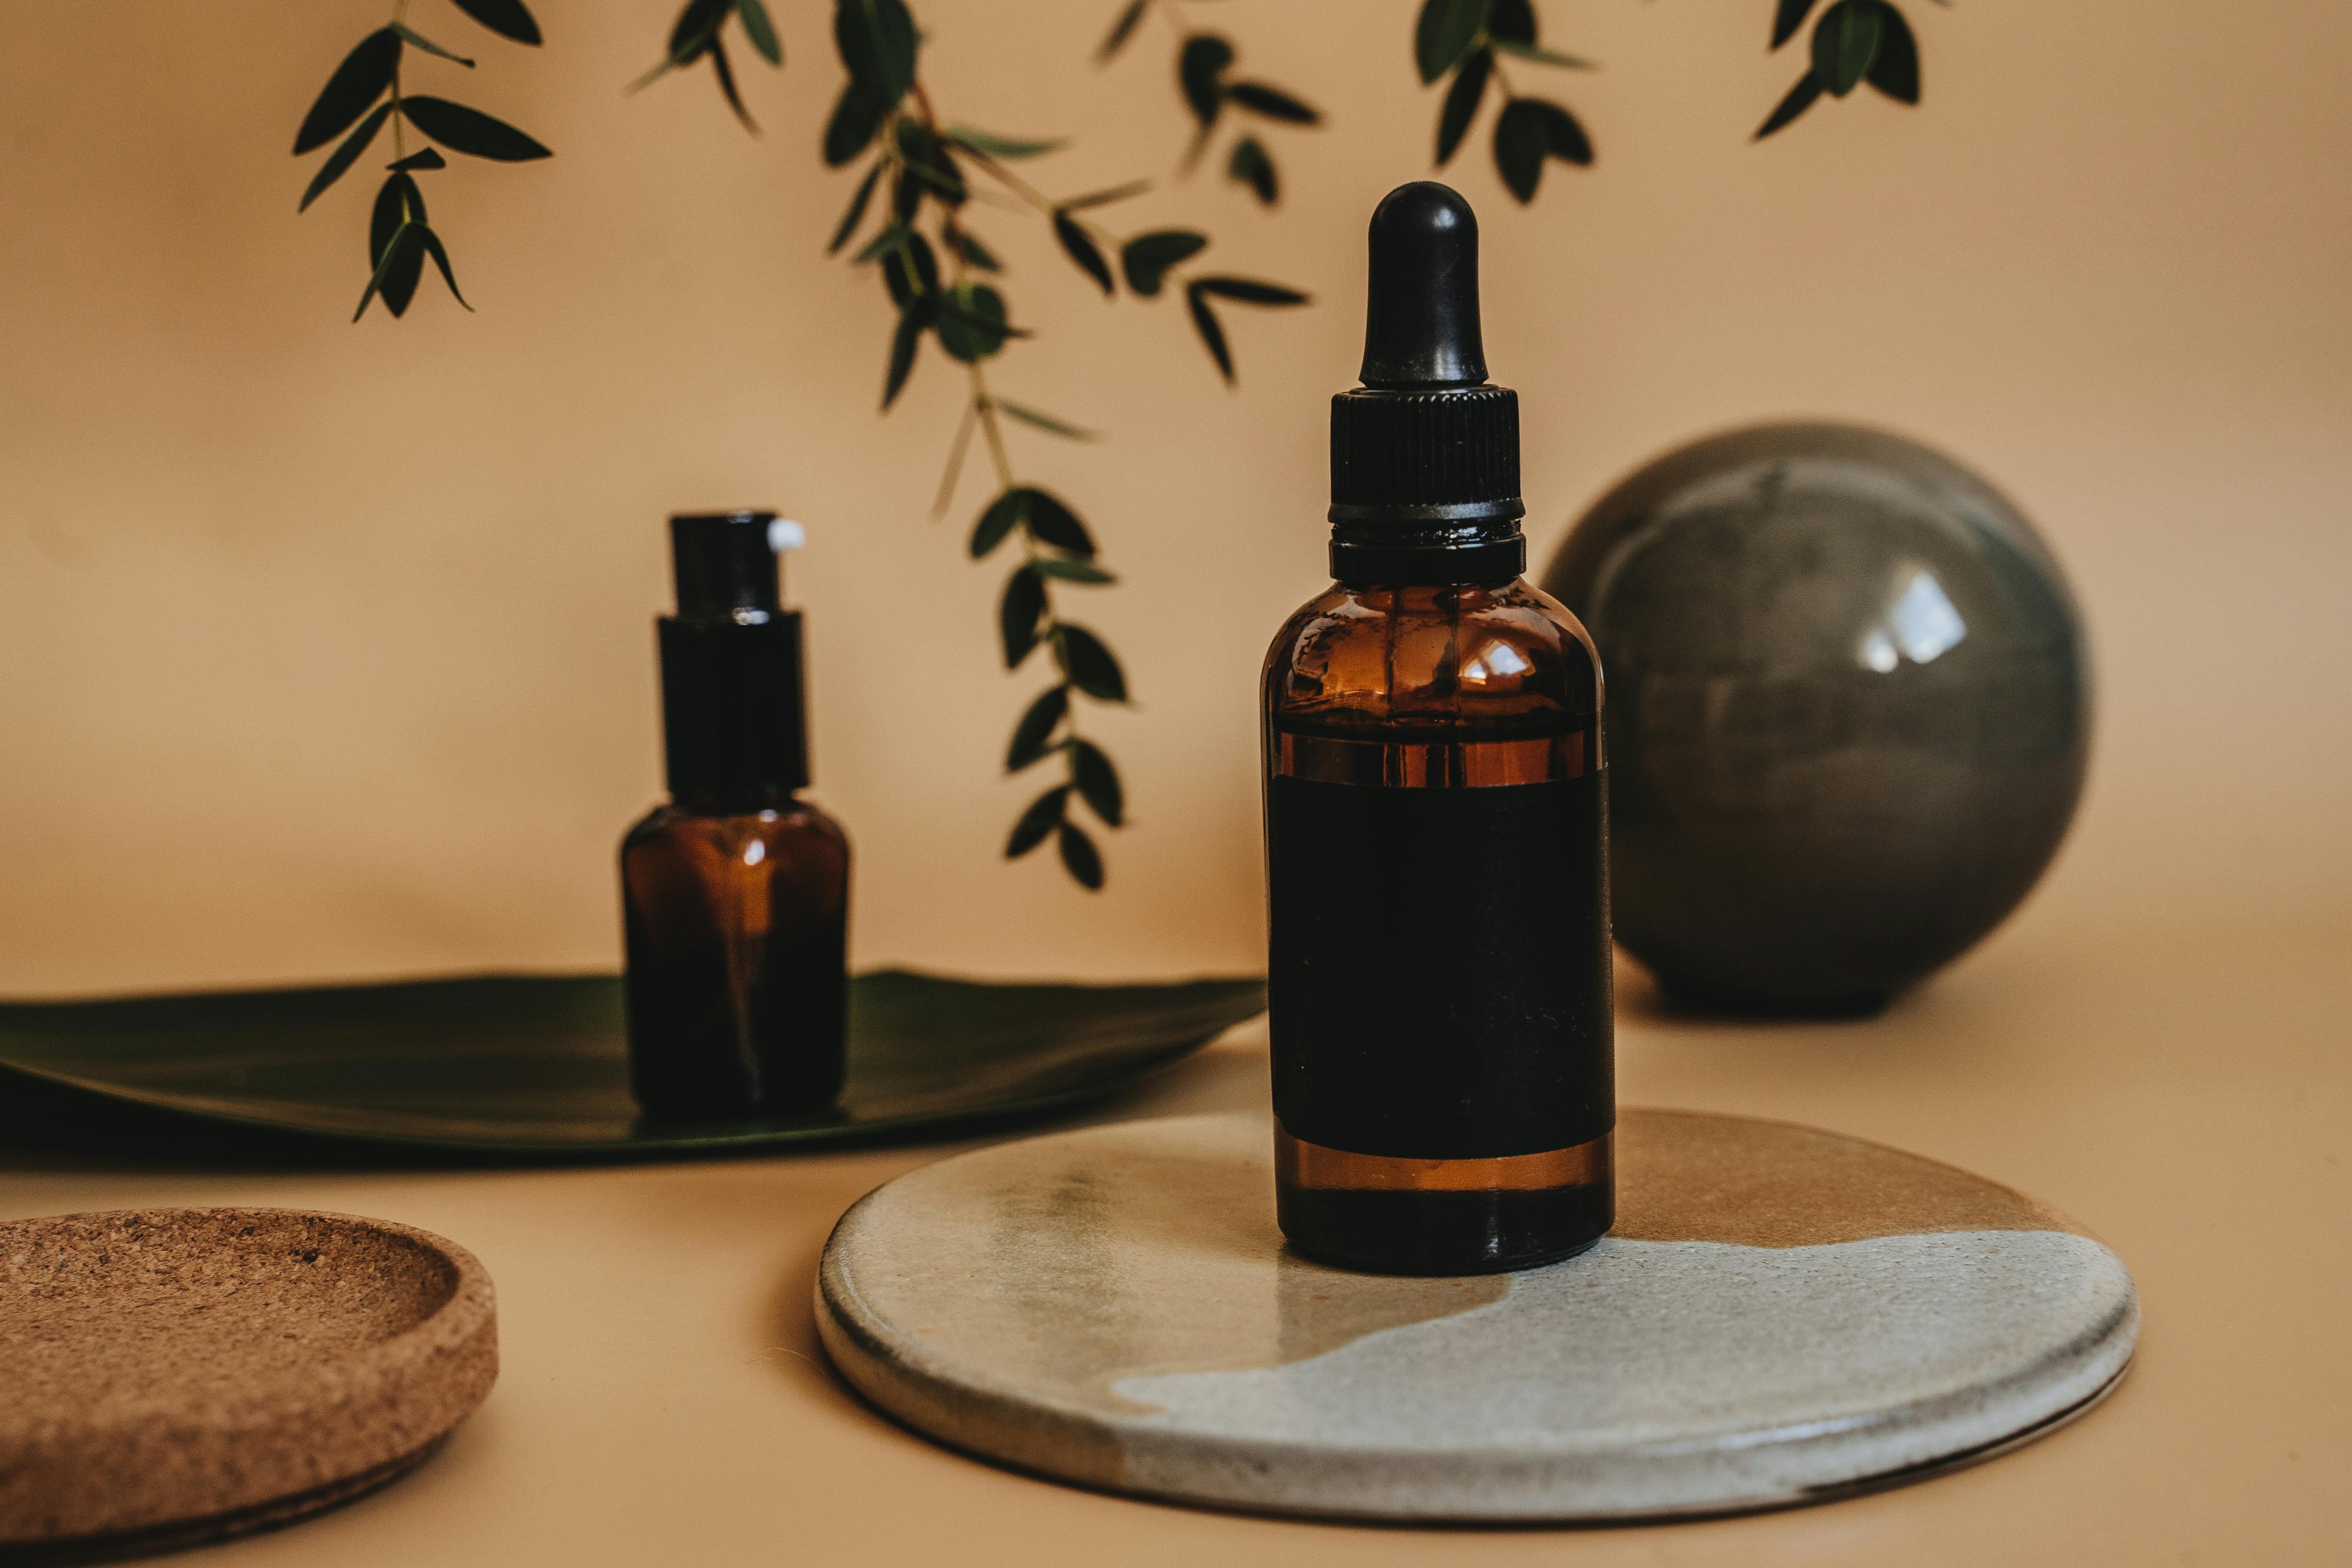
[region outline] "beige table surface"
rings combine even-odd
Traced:
[[[2115,1397],[2084,1422],[2020,1453],[1933,1482],[1825,1507],[1704,1523],[1567,1531],[1368,1529],[1243,1518],[1100,1496],[991,1468],[936,1448],[864,1408],[826,1369],[809,1317],[812,1272],[833,1219],[862,1193],[942,1148],[589,1170],[384,1173],[196,1168],[0,1150],[0,1216],[152,1205],[268,1204],[380,1215],[446,1234],[479,1255],[499,1288],[504,1371],[489,1403],[421,1473],[365,1501],[284,1532],[209,1550],[199,1561],[226,1564],[1061,1563],[2352,1563],[2352,1212],[2350,969],[2335,910],[2241,917],[2107,910],[2097,919],[2030,918],[1880,1019],[1840,1025],[1730,1026],[1659,1016],[1638,974],[1628,971],[1620,1039],[1623,1099],[1798,1119],[1925,1152],[2011,1182],[2073,1213],[2122,1253],[2141,1289],[2146,1320],[2137,1365]],[[1246,1106],[1265,1095],[1264,1026],[1254,1023],[1097,1114],[1124,1117]]]

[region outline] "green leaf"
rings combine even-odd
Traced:
[[[897,124],[894,134],[901,163],[909,174],[937,194],[950,207],[962,205],[968,198],[968,187],[950,153],[919,121],[903,117]]]
[[[1496,128],[1494,145],[1496,165],[1507,187],[1521,203],[1530,202],[1536,194],[1546,156],[1580,165],[1590,165],[1593,155],[1588,138],[1573,116],[1559,105],[1539,100],[1516,99],[1507,103]]]
[[[387,26],[368,35],[341,62],[301,123],[292,151],[300,156],[341,134],[360,120],[392,84],[402,50],[401,37]]]
[[[1232,46],[1219,35],[1200,33],[1186,37],[1179,56],[1179,86],[1192,111],[1204,131],[1215,122],[1223,101],[1222,77],[1235,58]]]
[[[425,252],[435,261],[449,290],[461,305],[470,312],[474,310],[464,298],[456,282],[452,267],[442,242],[436,233],[428,226],[419,224],[415,226]]]
[[[910,88],[914,75],[918,39],[915,26],[902,0],[836,0],[835,37],[840,57],[854,81],[865,84],[886,107],[894,107]]]
[[[1320,123],[1320,113],[1309,105],[1271,86],[1245,81],[1230,84],[1225,89],[1226,98],[1239,107],[1262,117],[1287,123],[1312,125]]]
[[[734,0],[734,5],[742,26],[745,36],[758,52],[772,66],[782,66],[783,59],[782,46],[762,0]]]
[[[827,254],[837,254],[854,234],[862,221],[883,169],[883,161],[877,160],[869,169],[858,185],[827,247]]]
[[[1262,204],[1272,206],[1279,200],[1279,180],[1276,167],[1266,152],[1255,137],[1244,137],[1234,144],[1228,161],[1227,173],[1230,178],[1251,188]]]
[[[1778,0],[1771,35],[1770,48],[1777,49],[1785,44],[1799,29],[1817,0]]]
[[[1046,595],[1043,579],[1026,565],[1017,568],[1008,579],[1000,605],[1000,632],[1007,669],[1017,668],[1038,643],[1039,623],[1046,611]]]
[[[1306,303],[1308,297],[1301,292],[1284,287],[1250,279],[1230,277],[1213,276],[1197,279],[1191,288],[1200,293],[1261,306],[1286,306]]]
[[[1019,858],[1041,844],[1064,820],[1070,786],[1066,784],[1047,791],[1032,803],[1017,822],[1008,841],[1005,853],[1007,858]]]
[[[1191,230],[1160,230],[1146,233],[1128,241],[1121,250],[1121,266],[1129,287],[1138,296],[1155,297],[1161,289],[1166,271],[1203,249],[1209,242],[1204,235]]]
[[[1136,181],[1066,200],[1060,204],[1060,210],[1066,212],[1081,210],[1128,199],[1149,191],[1151,187],[1150,181]]]
[[[1099,854],[1088,835],[1077,826],[1065,821],[1058,827],[1057,845],[1062,862],[1070,875],[1089,890],[1099,890],[1104,884],[1104,869]]]
[[[1023,487],[1024,511],[1024,521],[1031,536],[1059,550],[1082,557],[1092,557],[1097,549],[1082,521],[1067,505],[1052,493],[1036,487]]]
[[[1023,520],[1026,506],[1026,492],[1022,487],[1012,487],[1002,493],[985,509],[977,521],[969,545],[970,554],[974,560],[982,559],[994,551]]]
[[[1497,46],[1507,43],[1533,44],[1537,37],[1537,21],[1531,0],[1493,0],[1486,25],[1488,42]]]
[[[974,237],[959,226],[950,226],[944,230],[943,237],[950,249],[970,266],[987,272],[1002,272],[1002,262]]]
[[[884,278],[894,304],[904,310],[912,300],[936,295],[939,289],[939,272],[934,253],[923,235],[901,229],[898,233],[897,246],[885,253],[881,260]]]
[[[911,301],[901,310],[893,335],[886,374],[886,386],[881,406],[886,411],[892,405],[910,374],[922,329],[928,315],[919,303]]]
[[[1451,70],[1468,55],[1486,27],[1491,0],[1425,0],[1417,22],[1415,35],[1415,60],[1423,83],[1433,83]]]
[[[1055,656],[1070,682],[1086,694],[1106,702],[1124,702],[1127,699],[1127,689],[1121,668],[1108,649],[1090,630],[1065,622],[1056,627],[1054,636]]]
[[[692,63],[707,51],[731,10],[731,0],[688,0],[674,26],[667,44],[667,66],[677,67]]]
[[[1117,771],[1108,755],[1090,742],[1077,739],[1071,747],[1071,772],[1077,793],[1106,824],[1115,828],[1123,825],[1123,793]]]
[[[1843,99],[1865,77],[1876,57],[1884,33],[1880,13],[1857,0],[1837,0],[1816,24],[1811,41],[1812,73],[1832,95]]]
[[[375,267],[374,287],[395,319],[404,314],[419,281],[424,261],[423,243],[415,232],[428,221],[421,190],[407,173],[392,173],[380,189],[372,215],[369,255]]]
[[[367,115],[320,167],[302,196],[298,211],[303,211],[348,170],[372,142],[392,112],[392,105],[388,102],[379,105]]]
[[[541,43],[541,34],[531,14],[520,0],[453,0],[458,8],[474,20],[495,33],[525,45],[536,46]]]
[[[756,137],[761,130],[742,100],[723,40],[715,34],[710,39],[708,50],[722,96],[744,128]]]
[[[392,230],[352,319],[355,323],[361,319],[372,299],[382,293],[395,317],[404,312],[421,270],[423,247],[419,234],[422,226],[415,222],[402,222]],[[401,295],[397,310],[394,308],[393,289],[405,279],[405,292]]]
[[[551,150],[518,129],[480,111],[436,97],[411,95],[400,100],[401,113],[423,133],[449,150],[493,161],[518,162],[551,157]]]
[[[457,54],[431,41],[396,19],[389,26],[404,42],[431,55],[456,62],[469,68],[475,68],[475,60]]]
[[[1091,237],[1069,215],[1066,207],[1055,211],[1053,224],[1056,237],[1074,262],[1096,280],[1108,298],[1115,291],[1109,268]]]
[[[1037,140],[1019,140],[994,135],[964,126],[955,126],[946,132],[947,139],[975,153],[1002,159],[1021,159],[1046,154],[1063,149],[1069,144],[1066,139]]]
[[[1008,334],[1005,304],[999,291],[986,285],[964,284],[950,289],[942,299],[935,331],[943,350],[960,362],[972,363],[999,353]]]
[[[1150,7],[1152,0],[1131,0],[1117,18],[1112,28],[1097,49],[1097,63],[1104,63],[1114,58],[1129,38]]]
[[[1067,687],[1057,685],[1045,690],[1033,702],[1017,725],[1009,745],[1006,766],[1009,772],[1020,772],[1052,753],[1051,737],[1068,711]]]
[[[1866,79],[1878,92],[1903,103],[1916,105],[1920,101],[1921,76],[1916,38],[1903,16],[1891,5],[1874,0],[1874,8],[1881,13],[1882,39],[1876,58],[1871,64]]]
[[[1187,288],[1187,303],[1190,315],[1199,335],[1223,378],[1231,384],[1235,379],[1229,346],[1220,322],[1208,303],[1207,296],[1197,282]]]
[[[1444,102],[1438,125],[1436,163],[1442,167],[1453,158],[1482,100],[1492,72],[1493,54],[1482,48],[1465,58],[1455,76]]]
[[[1598,68],[1593,62],[1586,58],[1546,48],[1534,44],[1496,38],[1492,40],[1492,47],[1496,51],[1533,62],[1568,68],[1583,69]]]
[[[1570,111],[1558,104],[1538,100],[1544,115],[1548,153],[1552,157],[1578,166],[1590,166],[1594,161],[1594,153],[1587,134]]]
[[[391,172],[407,172],[440,170],[448,167],[446,159],[435,148],[430,146],[384,165]]]
[[[894,222],[887,226],[853,258],[851,265],[865,265],[906,245],[910,234],[904,225]]]
[[[828,165],[837,167],[855,159],[872,143],[895,100],[886,100],[862,82],[854,79],[845,86],[827,122],[822,144],[823,158]]]
[[[1759,141],[1776,132],[1795,120],[1816,101],[1823,90],[1821,81],[1809,70],[1795,84],[1754,134],[1753,140]]]
[[[1052,434],[1080,441],[1092,441],[1099,438],[1098,433],[1066,422],[1031,407],[992,395],[989,401],[992,407],[1023,423]]]
[[[1031,563],[1045,576],[1082,585],[1104,585],[1117,582],[1115,575],[1090,562],[1070,560],[1055,557],[1040,557]]]

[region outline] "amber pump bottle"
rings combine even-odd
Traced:
[[[625,984],[631,1085],[641,1109],[653,1117],[698,1118],[814,1113],[831,1106],[843,1089],[845,1059],[848,842],[839,825],[796,793],[808,784],[800,614],[781,607],[779,549],[798,543],[799,527],[761,510],[672,517],[670,523],[677,613],[657,622],[669,800],[630,828],[620,847],[626,954]]]
[[[1590,1247],[1612,1225],[1612,1022],[1599,662],[1588,636],[1564,607],[1524,582],[1517,395],[1487,383],[1478,313],[1475,217],[1458,193],[1426,181],[1391,192],[1372,216],[1364,384],[1332,401],[1331,588],[1297,611],[1271,644],[1263,682],[1277,1212],[1282,1230],[1300,1252],[1364,1270],[1431,1274],[1491,1272],[1557,1260]]]

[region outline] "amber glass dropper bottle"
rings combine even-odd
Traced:
[[[1296,612],[1272,643],[1263,684],[1277,1208],[1282,1230],[1301,1252],[1349,1267],[1400,1273],[1474,1273],[1530,1267],[1583,1251],[1612,1225],[1612,1027],[1600,663],[1586,632],[1562,605],[1524,583],[1517,395],[1487,383],[1479,321],[1475,216],[1458,193],[1424,181],[1391,192],[1372,216],[1367,343],[1360,386],[1333,399],[1330,588]]]
[[[799,527],[765,510],[675,516],[670,523],[678,614],[657,620],[668,789],[672,798],[629,829],[621,847],[631,1083],[639,1105],[649,1116],[691,1118],[816,1113],[833,1105],[842,1090],[845,1062],[848,840],[833,818],[797,795],[808,783],[800,613],[782,608],[779,551],[799,543]]]

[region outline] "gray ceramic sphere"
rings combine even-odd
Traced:
[[[1578,522],[1542,583],[1588,626],[1604,664],[1616,936],[1676,997],[1740,1010],[1842,1012],[1872,1008],[1978,942],[2019,903],[2046,868],[2073,816],[2085,775],[2090,695],[2084,631],[2063,574],[2039,535],[2005,499],[1948,458],[1903,438],[1849,426],[1786,423],[1717,435],[1664,456],[1615,487]]]

